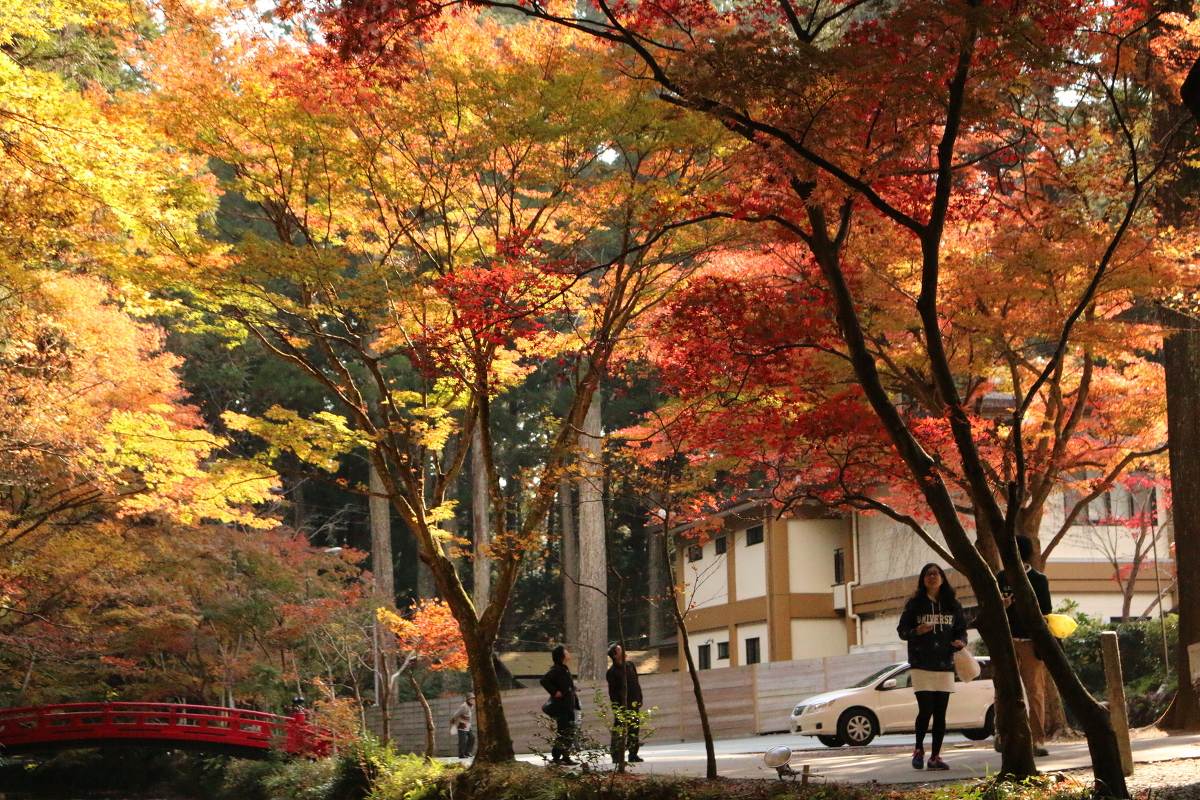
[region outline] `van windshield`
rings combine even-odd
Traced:
[[[899,664],[893,664],[879,670],[868,677],[855,684],[851,688],[863,688],[869,686],[882,677],[902,665]]]

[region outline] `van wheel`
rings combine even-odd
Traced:
[[[986,713],[984,726],[981,728],[970,729],[961,731],[966,738],[977,741],[985,739],[994,734],[994,707],[990,707]]]
[[[878,732],[878,724],[873,714],[865,708],[857,707],[848,710],[841,715],[838,722],[838,737],[842,742],[851,746],[864,746],[870,743],[876,736]]]
[[[819,742],[828,747],[840,747],[844,745],[842,741],[837,735],[818,735],[817,738]]]

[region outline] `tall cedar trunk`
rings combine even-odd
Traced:
[[[599,680],[604,674],[608,631],[607,564],[604,501],[604,475],[600,393],[596,392],[589,406],[580,438],[579,521],[579,628],[571,634],[577,644],[579,678],[583,680]]]
[[[572,486],[570,480],[564,477],[559,482],[558,500],[560,512],[561,544],[561,570],[563,589],[563,600],[565,640],[575,649],[579,630],[579,573],[578,532],[575,523]]]
[[[472,600],[478,616],[488,604],[491,591],[491,560],[488,548],[490,537],[490,494],[488,488],[488,479],[484,458],[481,431],[477,426],[472,437],[471,454],[473,545],[473,591]]]
[[[437,583],[429,567],[423,561],[419,561],[417,567],[417,578],[416,595],[418,599],[435,599],[438,595]]]
[[[297,479],[289,488],[287,495],[292,507],[292,523],[294,530],[303,532],[307,539],[312,533],[309,529],[309,510],[305,494],[305,479]],[[332,541],[332,535],[326,540],[326,544],[337,545],[337,541]]]
[[[667,593],[667,571],[664,566],[667,562],[665,533],[659,529],[650,529],[648,533],[648,557],[649,561],[647,598],[649,615],[648,634],[650,648],[657,647],[666,636],[666,621],[664,611],[664,599]]]
[[[375,596],[377,604],[390,610],[395,608],[394,574],[394,562],[391,543],[391,509],[384,484],[373,461],[369,469],[369,487],[371,494],[368,503],[369,509],[371,540],[371,562],[375,580]],[[393,648],[385,630],[379,623],[373,622],[374,633],[376,702],[381,711],[382,739],[385,744],[391,739],[391,686],[390,679],[395,667]]]
[[[1191,680],[1188,645],[1200,642],[1200,319],[1164,308],[1161,312],[1164,324],[1174,331],[1164,340],[1164,360],[1168,417],[1169,453],[1172,493],[1178,611],[1178,648],[1175,656],[1178,690],[1165,724],[1172,728],[1191,731],[1200,730],[1200,710]]]
[[[432,759],[435,755],[435,725],[431,709],[422,691],[411,670],[404,672],[411,688],[415,693],[422,708],[425,725],[426,737],[426,747],[424,755],[427,761]]]

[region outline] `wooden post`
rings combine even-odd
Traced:
[[[1129,777],[1134,771],[1123,682],[1123,676],[1116,631],[1105,631],[1100,634],[1108,695],[1108,701],[1111,723],[1117,738],[1124,774]]]

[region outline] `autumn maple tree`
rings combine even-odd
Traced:
[[[468,665],[466,651],[458,625],[448,605],[440,600],[422,600],[404,617],[383,607],[377,611],[378,618],[395,636],[399,669],[390,679],[403,675],[416,696],[423,710],[426,730],[426,759],[433,758],[435,751],[435,725],[432,713],[417,676],[419,671],[463,671]]]
[[[30,656],[18,684],[28,688],[40,644],[47,653],[72,640],[83,621],[60,617],[102,575],[127,563],[127,545],[141,527],[162,518],[265,524],[247,507],[265,499],[274,480],[264,470],[245,464],[222,464],[216,456],[226,442],[207,431],[187,403],[174,371],[179,361],[162,351],[163,332],[142,320],[141,293],[128,293],[125,275],[155,269],[158,252],[186,252],[197,238],[196,218],[211,202],[193,183],[195,162],[165,153],[151,127],[128,115],[115,87],[79,77],[69,79],[53,67],[72,58],[68,35],[115,50],[115,41],[149,12],[141,5],[102,1],[56,1],[7,7],[0,25],[0,134],[6,145],[0,180],[6,191],[0,211],[0,390],[5,405],[0,414],[0,531],[1,636],[26,637],[19,649]],[[46,51],[61,46],[58,59],[46,58]],[[34,627],[48,636],[28,638]]]
[[[1159,103],[1142,67],[1156,10],[1151,6],[1092,2],[903,2],[884,9],[857,2],[780,2],[731,7],[688,0],[678,3],[596,4],[581,15],[573,4],[478,2],[586,33],[615,48],[611,59],[655,85],[663,104],[717,120],[745,142],[731,160],[741,166],[730,190],[728,214],[763,224],[772,239],[799,248],[825,294],[834,342],[901,482],[909,483],[980,602],[980,627],[996,663],[998,696],[1016,699],[1021,693],[1000,598],[986,554],[989,538],[1009,574],[1022,575],[1014,536],[1051,493],[1055,479],[1039,485],[1040,455],[1030,429],[1056,423],[1052,383],[1060,372],[1082,381],[1075,340],[1095,324],[1117,324],[1112,307],[1098,306],[1098,292],[1123,271],[1137,271],[1153,220],[1147,194],[1177,154],[1179,122]],[[1041,349],[1015,347],[1007,362],[982,359],[974,370],[953,342],[956,276],[969,272],[999,291],[1015,281],[1014,265],[962,240],[978,228],[992,242],[1006,235],[1071,247],[1027,254],[1062,262],[1052,304],[1040,306]],[[361,65],[402,62],[415,53],[439,11],[461,5],[420,0],[397,4],[349,0],[321,7],[329,38],[342,58]],[[1127,795],[1108,714],[1088,695],[1054,646],[1026,581],[1018,580],[1016,602],[1065,701],[1085,728],[1101,793]],[[884,356],[871,338],[880,306],[859,278],[874,262],[893,274],[893,330],[902,332],[910,383],[923,390],[914,398],[895,393]],[[1025,775],[1036,771],[1022,707],[1013,700],[1000,708],[1004,774]],[[1014,400],[998,422],[981,419],[970,402],[987,382],[1008,386]],[[996,324],[997,309],[985,305],[977,324]],[[1069,402],[1061,404],[1066,434],[1076,419]],[[988,458],[996,442],[1006,445],[1008,457]],[[1020,241],[1008,243],[1005,254],[1021,253]],[[1046,440],[1052,451],[1073,439]]]
[[[262,438],[266,460],[288,452],[326,479],[348,452],[365,454],[381,482],[377,490],[411,531],[462,634],[478,701],[479,763],[513,758],[491,650],[525,552],[537,540],[592,396],[631,323],[672,289],[719,232],[693,224],[713,217],[701,204],[725,166],[711,156],[728,134],[702,117],[663,117],[638,83],[603,69],[603,50],[571,33],[482,21],[439,32],[409,62],[380,73],[328,66],[313,43],[252,36],[231,37],[185,21],[161,39],[144,44],[143,63],[156,90],[144,113],[163,134],[211,160],[229,211],[244,216],[248,228],[202,256],[179,257],[174,278],[155,287],[214,319],[236,322],[268,352],[308,374],[333,397],[335,408],[306,418],[279,407],[258,420],[227,414],[227,424]],[[550,424],[546,457],[520,481],[526,499],[519,519],[508,514],[493,454],[492,403],[539,369],[558,375],[572,397],[567,412]],[[488,550],[498,569],[487,606],[474,607],[450,557],[457,544],[442,525],[454,512],[447,493],[464,466],[473,432],[479,431],[494,528]]]

